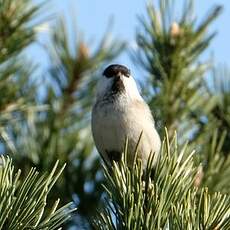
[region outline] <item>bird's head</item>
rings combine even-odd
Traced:
[[[107,67],[104,71],[98,83],[97,92],[97,99],[101,99],[105,97],[117,97],[121,95],[125,96],[131,99],[141,99],[141,97],[138,91],[136,83],[130,72],[130,70],[126,67],[122,65],[116,64],[112,64]]]

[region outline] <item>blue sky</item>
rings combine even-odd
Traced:
[[[102,37],[108,27],[109,27],[113,37],[127,42],[132,45],[135,41],[135,34],[138,23],[137,16],[145,14],[145,5],[146,1],[130,0],[123,1],[121,0],[112,1],[104,0],[67,0],[63,1],[59,0],[50,0],[45,8],[46,13],[47,15],[52,14],[63,16],[67,19],[68,25],[71,25],[70,21],[74,18],[77,31],[84,37],[88,43],[95,47]],[[218,31],[218,34],[207,51],[205,57],[213,53],[217,64],[224,63],[230,65],[229,57],[230,45],[230,32],[229,28],[230,18],[230,1],[226,0],[208,0],[210,1],[195,0],[196,13],[199,19],[201,19],[205,17],[207,11],[215,4],[219,4],[224,6],[224,10],[222,14],[212,26],[210,31]],[[34,46],[29,50],[31,51],[29,55],[38,62],[45,66],[47,61],[43,52],[39,46]],[[124,64],[131,68],[135,68],[128,55],[125,53],[115,60],[116,62]],[[46,42],[46,32],[42,32],[39,36],[39,40],[42,44]],[[176,2],[180,4],[181,0],[176,0]]]

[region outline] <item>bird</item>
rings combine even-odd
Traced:
[[[140,137],[136,157],[141,160],[143,168],[147,167],[148,158],[151,153],[154,153],[154,163],[159,155],[161,145],[161,141],[158,133],[155,127],[155,123],[150,109],[139,92],[135,81],[130,71],[126,66],[118,64],[110,64],[103,72],[98,81],[96,92],[96,99],[92,109],[91,122],[92,133],[96,148],[103,159],[108,165],[112,165],[113,160],[117,162],[121,160],[127,138],[128,140],[127,163],[130,168],[133,164],[138,141]]]

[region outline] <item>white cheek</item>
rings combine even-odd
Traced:
[[[142,98],[139,92],[135,81],[133,77],[131,75],[129,78],[125,77],[123,77],[123,81],[126,91],[127,94],[129,98],[133,99],[142,100]]]
[[[97,98],[100,98],[104,96],[107,91],[111,88],[112,84],[112,78],[107,78],[104,76],[102,76],[98,82],[97,87]]]

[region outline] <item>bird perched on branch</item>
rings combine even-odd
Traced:
[[[133,162],[138,139],[142,136],[138,145],[137,157],[141,159],[145,169],[148,158],[151,152],[155,154],[154,159],[156,159],[160,150],[161,142],[158,134],[155,128],[153,117],[149,108],[139,93],[134,79],[131,74],[129,69],[122,65],[114,64],[109,66],[104,70],[103,74],[98,83],[96,99],[92,112],[92,132],[96,147],[104,160],[110,165],[113,160],[118,162],[121,158],[121,155],[124,149],[126,138],[128,138],[128,153],[127,157],[128,165],[131,166]]]

